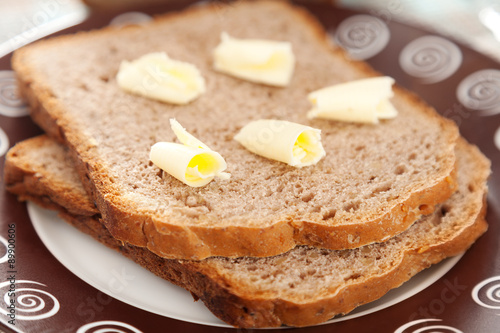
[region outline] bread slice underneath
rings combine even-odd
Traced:
[[[458,132],[454,123],[441,117],[420,99],[396,85],[392,102],[400,113],[395,119],[382,121],[379,125],[364,125],[306,118],[310,107],[306,94],[329,85],[377,75],[367,64],[350,61],[338,47],[332,48],[328,37],[318,21],[303,10],[281,1],[242,1],[224,5],[220,4],[194,7],[178,14],[169,14],[141,27],[109,28],[46,40],[24,47],[13,55],[12,65],[18,76],[21,92],[29,101],[33,118],[45,131],[71,148],[82,182],[103,216],[103,222],[114,237],[134,245],[145,246],[160,256],[171,258],[201,259],[210,256],[267,256],[282,253],[300,244],[336,249],[345,249],[385,240],[405,230],[422,214],[430,213],[437,203],[445,201],[455,189],[454,164],[454,148]],[[150,52],[166,52],[171,58],[192,63],[199,68],[207,83],[206,93],[188,105],[176,106],[129,94],[118,87],[115,78],[121,61],[134,59]],[[282,89],[244,81],[213,71],[212,54],[224,30],[238,38],[263,38],[291,42],[297,62],[290,85]],[[262,118],[283,119],[320,129],[327,154],[317,165],[304,168],[296,168],[255,155],[232,138],[248,122]],[[163,173],[149,161],[149,149],[155,142],[176,140],[169,126],[169,118],[175,118],[188,130],[226,159],[231,179],[227,181],[216,179],[203,188],[192,188]]]
[[[239,327],[273,327],[282,325],[303,326],[321,323],[339,314],[346,314],[358,306],[377,299],[393,288],[397,287],[422,270],[446,258],[464,252],[488,228],[484,218],[486,209],[487,178],[490,172],[490,163],[475,147],[460,139],[457,148],[458,175],[459,187],[449,200],[439,206],[435,213],[423,217],[406,231],[384,242],[349,250],[328,250],[305,246],[299,246],[284,254],[265,258],[236,258],[214,257],[198,261],[190,260],[164,259],[144,248],[124,243],[112,237],[100,220],[100,216],[89,199],[84,197],[84,190],[69,162],[68,149],[43,135],[17,144],[7,154],[5,169],[5,181],[8,189],[24,200],[32,200],[52,209],[58,209],[62,217],[77,228],[133,260],[157,275],[190,291],[196,299],[201,299],[212,313],[229,324]]]

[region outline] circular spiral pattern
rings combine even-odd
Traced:
[[[390,32],[386,24],[376,17],[368,15],[356,15],[348,18],[341,23],[338,27],[335,34],[335,41],[349,53],[352,58],[359,60],[364,60],[373,57],[384,49],[388,43],[390,38]]]
[[[98,322],[90,323],[83,326],[78,329],[76,333],[143,333],[143,332],[128,324],[116,321],[100,321]]]
[[[482,111],[482,115],[491,115],[500,113],[500,70],[492,69],[486,69],[475,72],[471,74],[461,81],[457,88],[457,98],[464,106],[470,109]]]
[[[128,12],[119,15],[112,19],[109,25],[114,26],[122,27],[130,25],[139,25],[143,24],[152,20],[152,17],[144,13],[140,12]]]
[[[17,89],[16,80],[14,72],[10,70],[2,70],[0,73],[0,115],[11,117],[19,117],[24,116],[28,114],[28,108],[25,102],[19,95]]]
[[[487,308],[491,309],[500,310],[500,276],[496,276],[485,280],[480,283],[473,288],[472,293],[472,297],[475,302],[481,306]]]
[[[9,148],[9,140],[7,136],[4,131],[0,128],[0,157],[4,155],[7,151]]]
[[[494,137],[494,142],[496,147],[500,150],[500,126],[496,131]]]
[[[447,332],[456,333],[463,333],[463,332],[455,328],[449,326],[441,325],[430,325],[426,324],[425,326],[411,331],[413,333],[438,333],[442,332],[443,333]],[[407,329],[411,328],[420,324],[433,321],[441,321],[441,319],[422,319],[420,320],[416,320],[408,323],[402,326],[395,331],[395,333],[408,333]]]
[[[16,320],[22,320],[33,321],[48,318],[54,315],[59,311],[60,307],[59,301],[51,294],[43,290],[32,287],[19,287],[24,284],[41,286],[46,287],[46,285],[34,281],[24,280],[15,281],[15,302]],[[10,303],[11,298],[8,291],[11,285],[11,281],[0,283],[0,289],[5,289],[3,298],[5,305]],[[0,313],[6,315],[8,314],[6,305],[5,306],[0,307]]]
[[[458,46],[446,39],[434,36],[425,36],[414,40],[405,46],[400,55],[399,60],[401,68],[408,74],[414,77],[421,79],[423,83],[430,84],[439,82],[449,77],[456,72],[462,62],[462,54]]]
[[[1,236],[0,237],[0,242],[5,249],[5,253],[0,259],[0,264],[7,262],[8,258],[8,251],[7,253],[8,247],[8,243],[6,239]],[[0,156],[2,155],[0,151]],[[1,146],[1,142],[0,144]]]

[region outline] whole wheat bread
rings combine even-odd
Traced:
[[[164,259],[143,248],[124,243],[112,237],[100,222],[100,218],[89,200],[83,197],[83,187],[77,180],[76,173],[69,163],[68,149],[43,135],[20,143],[10,150],[7,156],[5,168],[5,180],[8,189],[17,194],[23,199],[30,199],[52,209],[58,208],[62,217],[79,229],[135,261],[154,273],[190,291],[195,298],[200,298],[216,316],[230,324],[240,327],[265,327],[285,325],[302,326],[317,324],[327,320],[338,314],[345,314],[360,305],[377,299],[393,288],[397,287],[428,266],[466,250],[488,227],[484,219],[486,208],[486,180],[490,171],[489,161],[475,147],[460,139],[457,149],[459,189],[448,201],[439,206],[433,214],[423,217],[406,231],[384,243],[374,244],[351,250],[329,250],[300,246],[284,254],[266,258],[239,258],[235,259],[215,257],[199,261]]]
[[[267,256],[282,253],[300,244],[336,249],[347,249],[385,240],[405,230],[422,214],[430,213],[437,204],[447,199],[456,188],[454,149],[458,131],[452,122],[441,117],[419,98],[397,86],[392,102],[399,112],[398,118],[375,125],[365,125],[306,119],[309,106],[307,94],[322,87],[378,74],[365,64],[351,61],[339,48],[333,47],[319,23],[306,11],[283,2],[271,1],[244,2],[199,6],[178,14],[169,14],[141,27],[111,28],[46,40],[23,48],[14,54],[12,64],[19,78],[20,90],[31,106],[33,119],[52,136],[71,148],[81,180],[102,215],[104,224],[115,238],[139,246],[145,246],[164,258],[200,259],[211,256]],[[175,106],[128,94],[118,87],[115,78],[121,61],[134,59],[148,52],[165,52],[172,58],[192,63],[199,68],[207,83],[207,92],[188,106]],[[285,88],[275,88],[244,81],[213,71],[211,54],[224,30],[239,38],[262,38],[291,41],[297,62],[291,84]],[[233,140],[234,135],[248,122],[262,118],[284,119],[320,129],[327,156],[314,166],[299,169],[254,155]],[[158,141],[176,141],[168,126],[170,118],[175,118],[189,131],[225,158],[232,176],[229,181],[216,180],[201,188],[191,188],[163,173],[148,160],[149,148]]]

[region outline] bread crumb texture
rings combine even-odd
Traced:
[[[350,250],[329,250],[300,246],[282,255],[265,258],[215,258],[206,260],[217,266],[220,276],[231,276],[233,281],[232,285],[238,293],[250,293],[262,297],[278,297],[282,299],[299,303],[308,303],[312,294],[316,299],[335,295],[347,286],[358,283],[365,283],[379,276],[391,275],[394,270],[401,268],[403,262],[416,253],[422,257],[414,272],[408,271],[408,278],[420,270],[420,264],[426,267],[456,253],[452,243],[456,242],[468,247],[471,243],[461,242],[460,238],[477,237],[486,229],[485,224],[481,224],[480,231],[470,231],[471,235],[466,234],[482,217],[483,202],[487,189],[486,181],[490,171],[490,163],[476,148],[461,141],[458,152],[459,176],[459,189],[432,214],[423,217],[405,232],[382,243],[373,244]],[[425,259],[426,252],[438,254]]]
[[[19,52],[14,59],[22,80],[32,83],[29,88],[41,97],[41,91],[51,91],[41,103],[58,121],[89,171],[99,196],[127,214],[142,215],[150,219],[184,227],[239,227],[264,228],[282,221],[310,222],[334,227],[378,219],[394,211],[414,194],[431,189],[450,175],[455,165],[454,147],[458,132],[452,123],[443,119],[416,97],[396,86],[392,102],[399,112],[395,119],[385,120],[376,125],[364,125],[306,118],[310,107],[307,94],[320,88],[378,74],[365,65],[348,60],[339,49],[330,50],[319,24],[301,11],[294,11],[282,3],[262,1],[194,9],[178,16],[170,15],[144,27],[112,28],[43,42]],[[120,89],[115,78],[121,61],[135,59],[150,52],[166,52],[169,57],[194,64],[206,80],[206,93],[186,106],[176,106],[129,94]],[[297,60],[293,77],[288,88],[278,88],[244,81],[213,71],[212,54],[224,30],[239,38],[259,38],[290,41]],[[257,119],[282,119],[320,129],[326,156],[313,167],[296,168],[252,154],[232,138],[245,125]],[[191,133],[225,158],[232,178],[228,181],[217,179],[202,188],[189,187],[163,172],[149,161],[150,146],[159,141],[177,142],[169,126],[169,118],[175,118]]]

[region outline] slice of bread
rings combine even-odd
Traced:
[[[240,327],[267,327],[284,325],[303,326],[321,323],[336,315],[348,313],[356,307],[379,298],[391,289],[397,287],[425,268],[446,258],[465,251],[488,228],[484,218],[486,207],[487,178],[490,172],[490,164],[477,148],[460,139],[457,149],[459,189],[448,201],[439,206],[433,214],[423,217],[406,231],[384,243],[374,244],[351,250],[329,250],[299,246],[284,254],[265,258],[232,258],[214,257],[199,261],[164,259],[143,248],[124,243],[112,237],[106,228],[99,222],[100,217],[89,202],[80,196],[84,193],[82,185],[77,180],[76,173],[68,164],[67,149],[42,135],[18,144],[10,150],[6,158],[5,177],[7,188],[24,199],[31,199],[49,208],[58,207],[62,217],[75,226],[108,246],[117,250],[159,276],[189,290],[196,299],[200,298],[216,316],[232,325]]]
[[[306,118],[310,107],[307,94],[322,87],[361,78],[379,75],[365,64],[349,60],[339,48],[332,47],[320,24],[305,11],[280,1],[244,1],[222,6],[198,6],[177,14],[169,14],[141,27],[110,28],[47,40],[25,47],[14,54],[12,64],[19,78],[20,90],[31,106],[33,119],[52,136],[70,147],[81,179],[103,217],[103,222],[115,238],[139,246],[145,246],[162,257],[196,259],[212,256],[267,256],[279,254],[302,244],[333,249],[347,249],[385,240],[405,230],[420,216],[431,212],[437,204],[446,200],[456,189],[454,149],[458,133],[454,123],[441,117],[420,99],[396,85],[392,101],[399,113],[396,119],[383,121],[377,125],[364,125]],[[121,61],[134,59],[151,52],[165,52],[172,58],[192,63],[199,68],[207,83],[206,93],[187,106],[174,106],[126,93],[118,87],[115,77]],[[239,38],[264,38],[291,42],[297,63],[291,83],[287,88],[276,88],[247,82],[213,71],[211,54],[224,30]],[[263,118],[284,119],[322,130],[322,141],[327,154],[316,166],[296,168],[252,154],[232,138],[246,123]],[[192,188],[163,173],[149,161],[150,146],[159,141],[176,141],[169,127],[169,118],[175,118],[189,131],[226,159],[231,179],[227,181],[216,179],[203,188]]]

